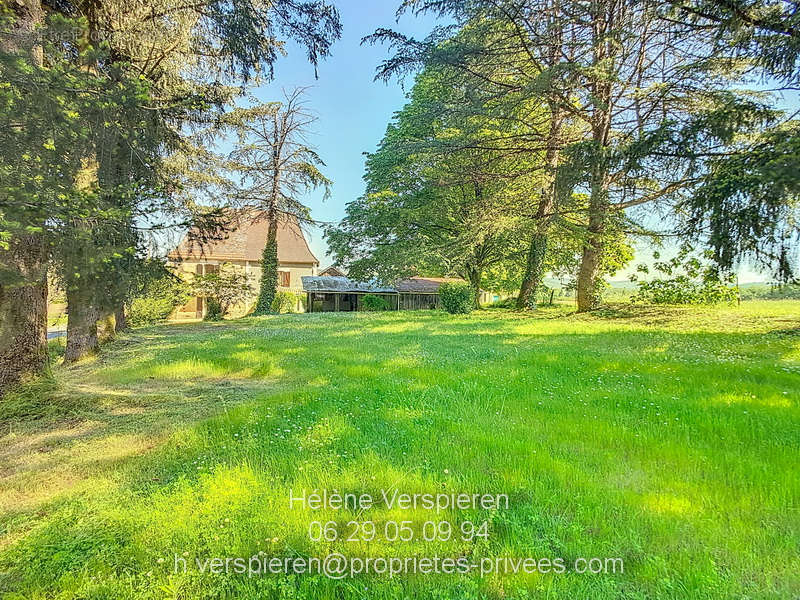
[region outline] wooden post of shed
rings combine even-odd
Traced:
[[[340,312],[340,295],[341,294],[338,293],[334,294],[335,298],[335,312]]]
[[[400,311],[400,298],[401,296],[399,291],[397,294],[397,306],[396,310]]]
[[[311,313],[312,311],[313,313],[313,305],[312,294],[311,292],[307,292],[307,312]]]

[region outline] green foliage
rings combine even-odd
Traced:
[[[49,16],[41,31],[42,65],[21,54],[0,50],[0,80],[7,82],[0,87],[0,237],[3,248],[13,238],[34,233],[41,236],[60,263],[71,262],[62,272],[64,280],[73,280],[76,268],[83,277],[84,285],[95,287],[104,293],[108,270],[116,270],[136,251],[136,238],[129,226],[134,204],[152,195],[157,186],[153,173],[158,170],[163,141],[157,131],[159,119],[147,106],[151,88],[147,81],[112,70],[100,70],[92,67],[110,60],[107,46],[76,48],[62,42],[88,33],[86,19],[67,19],[56,13]],[[0,252],[0,283],[18,283],[24,275],[13,264],[13,258]],[[110,171],[96,157],[115,155],[120,145],[126,148],[125,160],[117,164],[130,178],[111,177]],[[13,31],[14,20],[0,20],[0,38],[24,40],[25,36]],[[88,218],[93,226],[81,229]]]
[[[150,325],[161,322],[167,319],[176,306],[173,302],[171,298],[159,297],[145,297],[141,298],[134,298],[131,302],[127,316],[129,324],[134,327],[141,326]]]
[[[536,153],[515,153],[512,159],[504,151],[491,149],[500,140],[522,136],[519,123],[526,119],[537,120],[543,109],[538,98],[522,99],[499,108],[491,104],[498,101],[478,94],[467,79],[453,85],[454,73],[439,64],[423,70],[416,78],[407,103],[388,126],[377,150],[366,157],[366,194],[346,206],[346,216],[338,226],[326,229],[325,236],[334,258],[356,279],[390,281],[417,271],[447,276],[456,274],[480,282],[486,270],[504,263],[515,263],[522,250],[524,221],[519,213],[535,193],[538,174]],[[513,271],[514,265],[503,265]]]
[[[227,263],[223,263],[218,271],[201,275],[196,275],[192,281],[191,286],[194,295],[204,297],[209,300],[209,312],[212,300],[218,305],[221,316],[226,316],[231,308],[244,302],[254,294],[254,288],[249,275],[243,270]]]
[[[730,303],[735,301],[737,297],[737,291],[715,276],[710,274],[698,281],[681,274],[669,279],[660,279],[640,282],[638,290],[632,297],[631,302],[658,304],[707,304]]]
[[[740,295],[743,300],[753,300],[757,299],[774,300],[786,300],[791,299],[796,300],[800,300],[800,284],[776,284],[754,284],[742,285],[740,288]]]
[[[702,304],[706,305],[735,302],[738,296],[737,289],[731,286],[735,277],[731,274],[721,274],[719,268],[713,264],[704,264],[701,259],[692,255],[692,247],[684,246],[677,256],[667,261],[655,262],[654,270],[667,277],[638,282],[638,291],[631,297],[631,302],[658,304]],[[639,265],[638,272],[649,273],[649,268],[645,265]],[[707,251],[705,258],[710,258],[713,254]],[[660,258],[656,252],[653,258]]]
[[[496,119],[503,134],[462,146],[490,155],[499,145],[518,156],[544,162],[545,177],[556,177],[553,206],[529,203],[521,213],[548,226],[566,226],[583,245],[578,298],[580,310],[591,310],[601,301],[599,264],[608,250],[606,232],[614,226],[627,233],[653,228],[647,220],[634,221],[641,206],[657,203],[679,222],[689,215],[693,222],[688,229],[699,238],[708,234],[722,264],[730,268],[742,255],[756,255],[788,274],[787,263],[797,256],[797,207],[796,200],[797,143],[777,144],[777,138],[790,132],[777,131],[766,152],[744,158],[741,150],[748,148],[773,111],[771,98],[736,86],[750,86],[749,70],[756,63],[796,80],[797,39],[796,2],[591,2],[528,1],[523,4],[501,1],[417,0],[400,3],[399,13],[428,14],[446,22],[422,41],[382,28],[366,41],[387,44],[394,53],[377,70],[383,79],[444,65],[453,91],[465,97],[463,115],[484,97],[494,98],[494,107],[540,99],[554,116],[548,133],[514,125],[492,110],[483,113]],[[578,188],[587,191],[590,200],[583,210],[558,205]],[[526,279],[541,266],[546,243],[531,244]],[[548,118],[546,112],[529,119],[519,118],[519,122],[540,124]],[[708,171],[717,171],[722,181],[703,180]],[[764,58],[776,47],[782,48],[781,57]],[[770,48],[762,44],[768,36],[778,37]],[[692,194],[698,183],[704,186],[703,194]],[[503,169],[483,170],[489,178]],[[513,174],[526,171],[520,164]],[[689,206],[678,205],[689,197]]]
[[[261,277],[259,283],[259,293],[253,314],[258,315],[264,315],[269,313],[272,309],[273,301],[277,294],[278,276],[277,241],[268,239],[262,252],[261,264]]]
[[[206,300],[206,312],[204,316],[204,321],[220,321],[224,318],[225,314],[219,301],[213,297],[208,297]]]
[[[272,75],[272,67],[288,37],[300,45],[315,68],[342,32],[337,8],[323,0],[296,3],[292,0],[223,3],[209,0],[183,5],[155,0],[135,3],[113,0],[44,3],[34,0],[0,4],[0,286],[23,286],[40,281],[48,267],[42,257],[53,257],[74,306],[112,312],[130,297],[131,268],[142,251],[147,230],[189,224],[199,196],[223,203],[231,201],[224,180],[215,169],[197,169],[195,164],[212,165],[218,161],[203,144],[213,137],[202,125],[222,123],[217,119],[255,73]],[[12,322],[4,312],[25,312],[11,305],[18,296],[0,292],[0,363],[20,352],[6,345],[12,337]],[[42,348],[38,342],[10,362],[19,366],[3,370],[3,381],[15,379],[22,371],[37,369]],[[26,317],[12,321],[32,341],[45,316],[29,310]],[[71,336],[70,361],[82,353],[80,340],[91,340],[92,319],[85,322],[86,335]]]
[[[446,282],[441,284],[439,290],[440,300],[443,308],[448,312],[452,314],[469,314],[475,307],[475,296],[474,289],[468,284],[464,282]]]
[[[384,311],[390,308],[389,302],[383,297],[373,294],[365,294],[361,300],[361,305],[364,311]]]
[[[749,121],[748,135],[739,135],[732,139],[734,152],[711,153],[696,191],[686,199],[682,210],[689,215],[685,230],[693,239],[710,241],[717,264],[727,269],[735,268],[745,257],[772,272],[778,281],[787,282],[797,278],[798,270],[800,227],[798,198],[800,194],[800,126],[793,112],[787,121],[787,115],[773,109],[774,104],[768,96],[764,102],[770,111],[755,110],[752,92],[742,101],[731,94],[715,111],[718,123],[724,128],[735,131],[735,124]],[[795,0],[764,2],[697,0],[682,1],[670,0],[667,7],[671,17],[698,31],[715,55],[716,59],[705,64],[710,78],[717,77],[722,64],[740,70],[746,64],[748,74],[752,73],[778,87],[793,91],[797,88],[800,63],[799,3]],[[702,153],[698,162],[706,160]]]
[[[276,292],[271,304],[271,311],[278,314],[295,312],[295,308],[298,300],[298,295],[292,292],[286,291],[280,291]]]
[[[691,26],[698,28],[719,54],[725,56],[732,54],[737,57],[745,57],[778,82],[790,86],[798,81],[800,53],[798,22],[800,24],[800,3],[796,0],[784,0],[780,2],[753,2],[741,0],[724,1],[714,0],[670,0],[675,16]]]
[[[716,262],[726,268],[734,268],[744,256],[751,257],[781,281],[788,282],[797,276],[798,260],[798,240],[800,236],[800,180],[797,175],[800,170],[800,121],[792,121],[751,137],[746,148],[732,156],[720,157],[710,161],[708,173],[697,190],[684,204],[689,216],[686,227],[687,231],[698,239],[710,238]]]
[[[127,314],[128,323],[134,327],[156,324],[167,319],[176,307],[186,303],[190,299],[191,292],[187,284],[172,274],[165,274],[144,284],[130,302]]]

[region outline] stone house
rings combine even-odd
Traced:
[[[347,276],[345,272],[335,266],[332,265],[322,270],[317,274],[320,276],[343,277]]]
[[[234,314],[246,314],[255,302],[262,271],[260,262],[267,238],[268,222],[266,218],[257,218],[254,211],[243,213],[239,220],[241,224],[223,240],[211,242],[202,246],[191,242],[186,236],[176,249],[168,254],[169,261],[179,274],[187,278],[194,274],[206,274],[218,271],[221,267],[241,269],[250,276],[256,293],[242,305],[235,308]],[[299,300],[304,292],[301,276],[317,276],[319,262],[310,250],[296,217],[286,217],[279,222],[277,239],[278,245],[278,290],[298,293],[298,309],[303,310]],[[206,310],[205,298],[196,297],[177,309],[174,318],[179,319],[203,318]]]

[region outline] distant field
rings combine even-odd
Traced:
[[[495,309],[461,317],[429,312],[288,315],[140,329],[108,345],[99,359],[70,368],[54,367],[52,380],[37,381],[4,401],[0,418],[0,597],[50,599],[349,598],[798,598],[800,584],[800,301],[771,301],[718,309],[618,306],[589,315],[572,315],[564,305],[541,310],[533,317]],[[250,556],[323,557],[334,551],[348,557],[447,557],[475,562],[500,557],[562,558],[570,568],[579,557],[622,558],[625,572],[461,575],[362,575],[338,581],[319,575],[198,574],[195,559]],[[289,492],[303,489],[380,494],[382,490],[417,493],[507,494],[509,508],[434,511],[377,507],[362,512],[289,508]],[[308,534],[311,522],[337,521],[339,540],[314,542]],[[373,541],[341,540],[351,520],[376,524]],[[425,521],[450,522],[458,535],[426,542]],[[389,540],[388,522],[411,520],[412,541]],[[462,523],[486,524],[487,537],[463,536]],[[175,556],[187,559],[188,571],[174,574]]]

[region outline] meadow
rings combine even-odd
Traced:
[[[437,312],[358,313],[283,315],[213,323],[173,324],[136,330],[106,345],[101,356],[71,367],[53,366],[51,376],[28,384],[0,404],[0,597],[7,599],[394,598],[798,598],[800,582],[800,301],[756,301],[723,308],[634,307],[622,305],[580,316],[558,306],[527,315],[493,309],[459,317]],[[362,574],[337,580],[317,574],[200,573],[197,565],[212,557],[324,557],[333,552],[349,557],[447,557],[469,561],[506,557],[560,558],[568,567],[564,573]],[[506,494],[508,507],[431,510],[378,505],[365,510],[289,506],[289,497],[302,489],[381,496],[382,489],[412,494]],[[578,558],[622,558],[622,572],[577,573],[571,568]],[[408,521],[412,539],[400,540],[386,523]],[[335,522],[335,539],[326,539],[312,523]],[[350,541],[350,521],[374,523],[375,536],[363,527]],[[464,522],[485,527],[481,535],[464,535]],[[442,522],[451,523],[453,536],[444,535]]]

